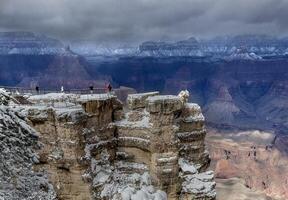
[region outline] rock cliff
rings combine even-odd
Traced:
[[[208,200],[216,198],[214,176],[212,171],[207,171],[210,161],[204,142],[205,135],[204,118],[198,105],[182,102],[179,96],[167,95],[163,96],[154,91],[153,93],[136,94],[128,96],[127,108],[114,96],[109,94],[73,96],[63,94],[57,103],[54,99],[52,104],[43,96],[29,99],[35,105],[25,106],[16,106],[18,112],[25,116],[27,121],[39,134],[39,140],[43,145],[37,152],[39,156],[38,160],[34,166],[36,172],[46,171],[54,188],[58,199],[136,199],[199,199]],[[44,105],[53,105],[49,107]]]
[[[35,199],[52,200],[56,199],[56,194],[53,188],[53,185],[49,183],[47,173],[43,171],[36,172],[33,168],[33,164],[38,163],[39,159],[36,150],[40,148],[41,145],[38,140],[39,134],[24,121],[24,116],[17,112],[17,110],[7,105],[12,102],[9,94],[2,90],[0,90],[0,200],[17,200],[21,199],[30,200]]]

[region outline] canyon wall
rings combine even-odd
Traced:
[[[223,132],[216,129],[210,129],[209,132],[207,142],[212,161],[211,164],[211,168],[215,170],[215,177],[224,180],[232,180],[236,178],[242,179],[246,187],[254,191],[260,191],[274,199],[279,199],[283,200],[288,198],[288,189],[287,170],[288,158],[284,151],[278,148],[279,144],[275,145],[275,141],[280,140],[272,133],[254,130],[242,131],[235,132],[235,131],[228,132],[230,131]]]
[[[18,112],[26,116],[29,124],[39,132],[39,137],[42,147],[38,150],[39,158],[34,167],[34,171],[47,171],[49,178],[55,189],[58,199],[151,199],[206,199],[215,199],[216,194],[215,189],[214,175],[212,171],[206,171],[210,163],[210,159],[204,143],[206,132],[204,125],[204,118],[198,105],[184,102],[177,96],[160,96],[157,92],[128,95],[128,107],[124,109],[121,102],[114,96],[109,94],[91,95],[82,95],[77,98],[75,105],[63,106],[63,99],[52,107],[43,106],[43,98],[29,98],[37,104],[30,106],[18,106]]]
[[[104,62],[93,66],[98,68],[99,73],[109,75],[119,84],[129,86],[134,88],[139,92],[144,91],[157,90],[164,94],[178,94],[180,90],[188,89],[190,93],[190,100],[199,104],[202,108],[207,122],[219,125],[223,125],[234,126],[243,128],[266,129],[272,129],[276,126],[283,125],[287,128],[287,85],[288,72],[286,59],[248,60],[232,60],[234,61],[216,60],[205,57],[198,58],[188,57],[171,57],[167,58],[149,57],[142,58],[132,57],[119,59],[118,61]]]

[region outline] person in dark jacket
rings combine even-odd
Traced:
[[[109,94],[112,90],[112,87],[110,83],[107,85],[107,91]]]
[[[39,86],[36,86],[35,89],[37,94],[39,94]]]
[[[93,92],[94,87],[92,85],[91,84],[89,87],[91,95]]]

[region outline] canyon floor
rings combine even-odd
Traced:
[[[269,197],[263,193],[264,192],[252,190],[246,187],[245,184],[244,180],[239,178],[230,178],[228,179],[216,179],[217,184],[216,188],[217,194],[217,199],[220,200],[225,200],[229,199],[238,200],[276,200],[270,197]]]
[[[255,130],[245,131],[238,130],[222,131],[212,128],[208,128],[207,142],[210,154],[212,160],[211,165],[211,169],[215,171],[215,175],[217,184],[217,199],[222,200],[226,199],[241,200],[249,199],[266,200],[283,200],[288,198],[288,183],[287,179],[288,167],[288,158],[283,151],[283,149],[278,147],[276,142],[278,139],[273,132],[267,132]]]

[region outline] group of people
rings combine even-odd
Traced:
[[[109,93],[112,91],[112,86],[109,82],[107,85],[106,83],[105,90],[108,94]],[[90,85],[89,88],[91,94],[92,94],[94,90],[94,86],[92,85]],[[41,87],[37,86],[35,88],[36,93],[39,94],[40,90],[40,88]],[[64,86],[61,86],[61,91],[63,94],[64,90]]]

